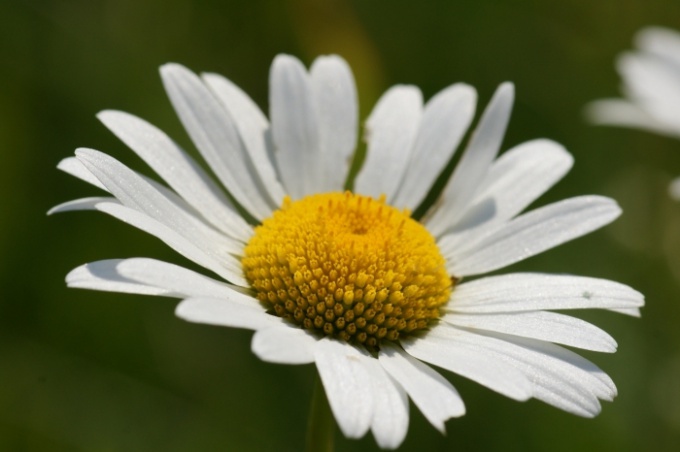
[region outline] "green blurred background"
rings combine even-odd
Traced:
[[[414,2],[409,0],[226,0],[1,0],[0,5],[0,391],[0,451],[144,451],[301,450],[315,371],[313,366],[279,366],[261,362],[249,352],[250,332],[190,324],[173,317],[174,300],[73,290],[64,287],[65,273],[82,263],[112,257],[149,256],[183,264],[187,263],[157,240],[101,214],[85,212],[47,217],[46,210],[60,202],[97,193],[94,189],[54,169],[57,162],[81,146],[102,150],[141,170],[141,162],[96,120],[95,113],[108,107],[132,112],[159,126],[187,148],[192,148],[162,89],[156,68],[167,61],[181,62],[196,71],[220,71],[245,89],[266,111],[268,68],[275,54],[287,51],[309,64],[318,53],[340,53],[350,62],[357,80],[363,118],[386,87],[399,82],[419,85],[427,98],[453,82],[464,81],[477,87],[483,106],[502,80],[516,83],[517,100],[503,148],[537,137],[549,137],[565,145],[577,159],[573,171],[536,205],[579,194],[596,193],[616,197],[625,214],[608,228],[511,267],[516,270],[574,273],[617,280],[644,292],[648,301],[640,320],[602,311],[578,314],[610,332],[620,343],[615,355],[584,353],[613,377],[621,394],[596,419],[582,420],[536,401],[516,403],[455,375],[445,373],[461,392],[469,414],[447,422],[448,436],[442,437],[412,406],[410,430],[401,450],[621,450],[676,450],[680,437],[680,204],[667,198],[667,182],[680,172],[680,142],[638,131],[590,126],[583,121],[582,106],[592,99],[618,96],[619,79],[612,65],[616,54],[631,47],[633,32],[652,23],[680,29],[680,3],[674,0],[520,1],[483,0]],[[372,436],[354,442],[337,434],[337,450],[374,450]]]

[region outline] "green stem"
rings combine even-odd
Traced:
[[[308,423],[306,443],[306,448],[307,452],[332,452],[334,448],[333,440],[334,428],[334,419],[322,384],[319,376],[317,372],[314,391],[310,408],[310,413]]]

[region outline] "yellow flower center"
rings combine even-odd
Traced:
[[[399,337],[425,328],[440,316],[440,308],[448,301],[453,284],[445,269],[445,262],[432,236],[421,224],[410,218],[408,210],[403,212],[385,204],[384,197],[379,200],[346,192],[313,195],[294,202],[286,197],[281,208],[255,229],[255,233],[247,245],[242,263],[245,275],[261,302],[275,314],[308,329],[349,341],[376,347],[382,339],[395,340]]]

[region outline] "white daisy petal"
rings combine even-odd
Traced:
[[[360,438],[367,432],[371,425],[375,408],[374,395],[372,389],[371,375],[363,362],[365,356],[354,347],[346,343],[324,337],[317,344],[315,351],[315,362],[331,408],[338,425],[345,436],[349,438]]]
[[[190,237],[197,241],[202,241],[208,242],[210,247],[218,247],[228,252],[239,253],[243,247],[243,243],[220,234],[195,216],[181,209],[164,194],[127,167],[108,155],[89,149],[77,149],[76,154],[79,159],[123,204],[146,214],[176,231],[186,237]]]
[[[260,220],[268,217],[277,205],[273,200],[268,199],[262,183],[241,141],[236,127],[228,112],[196,75],[179,64],[167,64],[161,67],[161,75],[167,92],[180,119],[196,146],[222,183],[242,206],[256,218]]]
[[[237,127],[241,138],[248,152],[264,186],[275,205],[280,206],[283,200],[285,193],[277,178],[269,134],[269,122],[260,109],[250,97],[237,86],[227,79],[217,74],[209,73],[202,75],[204,82],[211,88],[215,95],[229,112]]]
[[[258,303],[253,297],[238,292],[235,287],[223,282],[218,281],[185,268],[165,262],[148,258],[132,258],[121,261],[117,266],[117,272],[124,277],[140,283],[152,286],[165,288],[181,294],[186,297],[222,298],[249,306]]]
[[[499,87],[491,100],[471,138],[468,146],[443,192],[437,209],[427,223],[429,230],[436,236],[440,236],[458,219],[463,215],[464,209],[472,200],[488,169],[499,151],[509,119],[514,98],[514,86],[510,83],[503,83]]]
[[[319,153],[321,158],[319,170],[322,176],[321,186],[314,189],[318,192],[339,191],[343,189],[357,141],[358,107],[356,88],[351,70],[345,61],[340,57],[333,55],[317,58],[312,65],[310,71],[310,85],[318,121]]]
[[[117,203],[116,198],[108,197],[89,197],[62,203],[52,208],[46,213],[49,215],[63,212],[85,210],[95,210],[97,204],[104,202],[110,202]]]
[[[390,376],[394,378],[406,391],[414,403],[430,423],[441,432],[445,433],[445,421],[452,417],[458,417],[465,414],[465,406],[457,391],[449,382],[433,369],[412,357],[397,347],[390,345],[383,345],[381,349],[379,359],[380,363]]]
[[[492,331],[568,345],[574,347],[596,351],[612,353],[616,351],[617,344],[613,338],[602,330],[582,320],[561,314],[542,311],[532,311],[528,312],[489,314],[471,314],[449,313],[443,316],[442,320],[453,325],[477,329]]]
[[[616,389],[612,381],[596,366],[585,359],[561,347],[545,342],[494,333],[467,332],[470,341],[474,341],[480,348],[480,353],[488,352],[490,356],[512,364],[525,373],[534,386],[533,396],[547,403],[569,412],[585,417],[592,417],[600,412],[601,407],[598,398],[611,401],[616,395]],[[455,334],[458,338],[461,330],[456,329]]]
[[[638,48],[643,51],[647,52],[667,61],[671,62],[680,68],[680,33],[674,30],[667,28],[655,26],[650,26],[642,29],[637,33],[634,40]]]
[[[61,160],[57,166],[57,168],[94,186],[108,192],[108,190],[76,157],[69,157]]]
[[[617,64],[619,71],[626,80],[625,90],[632,99],[660,121],[680,127],[680,70],[653,56],[640,53],[625,53],[619,57]]]
[[[307,364],[315,361],[315,348],[319,338],[301,328],[284,325],[275,327],[258,330],[254,335],[252,340],[251,347],[254,354],[264,361],[282,364]],[[257,303],[257,299],[251,301]]]
[[[212,271],[234,284],[248,288],[248,284],[243,276],[242,271],[233,257],[226,254],[215,256],[215,249],[203,249],[168,226],[138,211],[116,203],[101,203],[96,205],[97,210],[108,214],[156,237],[183,256]]]
[[[557,202],[522,215],[473,242],[469,243],[466,248],[456,250],[455,255],[445,254],[449,264],[446,268],[453,274],[459,276],[468,276],[492,271],[522,260],[593,231],[609,223],[619,216],[622,211],[612,199],[598,196],[582,196]]]
[[[187,298],[177,305],[174,313],[179,317],[190,322],[255,330],[265,329],[280,326],[283,321],[279,318],[268,314],[255,303],[250,307],[224,299],[212,298]]]
[[[116,267],[123,259],[110,259],[89,263],[78,267],[72,270],[66,277],[67,287],[104,291],[135,294],[175,297],[181,296],[164,288],[155,287],[129,280],[118,273]]]
[[[460,339],[450,334],[443,335],[438,333],[445,329],[447,333],[452,330],[452,326],[445,328],[445,324],[439,324],[431,329],[427,334],[426,338],[410,338],[402,339],[401,343],[407,353],[416,358],[426,362],[443,368],[472,380],[510,398],[520,401],[524,401],[531,397],[531,385],[524,375],[513,367],[499,360],[479,355],[475,342],[467,340],[466,335],[460,333]]]
[[[383,449],[394,449],[400,446],[407,433],[409,421],[409,407],[407,394],[403,387],[388,374],[374,357],[365,357],[363,362],[371,377],[373,395],[375,406],[371,426],[371,430],[379,447]]]
[[[665,124],[660,122],[646,110],[635,104],[625,100],[615,99],[604,99],[589,103],[586,107],[585,114],[587,119],[593,124],[637,128],[652,131],[660,134],[674,136],[680,136],[680,128],[669,127]]]
[[[478,192],[474,205],[481,205],[485,202],[492,203],[493,209],[489,212],[471,209],[463,216],[451,235],[444,236],[439,242],[440,247],[444,253],[472,240],[517,215],[564,176],[573,165],[573,158],[562,146],[549,140],[540,139],[523,143],[508,151],[494,162]]]
[[[460,284],[456,287],[452,301],[446,308],[447,312],[459,313],[482,314],[544,310],[577,309],[595,308],[613,310],[634,309],[644,304],[643,295],[627,286],[608,280],[567,275],[555,275],[535,273],[514,273],[482,278]]]
[[[298,199],[323,187],[319,149],[319,119],[314,105],[313,94],[308,75],[302,63],[295,58],[287,55],[278,55],[273,62],[270,74],[270,110],[272,139],[274,144],[274,152],[283,183],[289,195],[294,199]]]
[[[477,95],[475,89],[468,85],[460,83],[451,86],[440,92],[427,102],[423,111],[421,123],[413,148],[409,165],[392,203],[398,207],[405,207],[413,210],[417,208],[429,191],[438,176],[454,153],[467,130],[474,116]]]
[[[386,194],[387,201],[391,202],[400,185],[408,166],[413,144],[416,138],[422,115],[422,94],[418,88],[411,86],[403,86],[399,85],[391,88],[380,98],[366,122],[366,134],[365,139],[368,145],[366,159],[354,182],[354,188],[357,193],[378,197]]]
[[[115,111],[103,111],[98,114],[98,118],[122,141],[143,159],[173,189],[214,226],[223,232],[244,241],[249,240],[251,228],[235,211],[227,197],[196,162],[164,133],[152,125],[141,119],[127,113]]]
[[[640,317],[641,315],[639,308],[612,308],[611,311],[635,317]]]

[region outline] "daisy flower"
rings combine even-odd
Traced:
[[[593,102],[588,106],[586,112],[589,119],[595,124],[637,128],[675,138],[680,138],[680,33],[671,29],[654,26],[641,29],[636,35],[634,41],[638,50],[621,54],[617,61],[617,69],[623,80],[622,91],[626,99],[606,99]],[[680,177],[671,183],[670,192],[675,199],[680,199]]]
[[[76,268],[66,277],[69,287],[180,298],[176,316],[192,322],[255,330],[251,350],[264,361],[287,364],[315,364],[335,419],[345,436],[358,439],[371,430],[381,448],[398,448],[407,433],[410,399],[434,427],[444,433],[446,420],[466,413],[463,401],[451,383],[428,364],[443,368],[518,401],[535,398],[576,415],[590,417],[600,413],[600,400],[613,400],[616,386],[604,372],[569,348],[615,352],[616,341],[594,325],[551,310],[599,308],[637,316],[644,297],[629,287],[606,280],[561,274],[519,273],[470,278],[492,272],[597,229],[615,219],[621,211],[613,200],[598,196],[575,197],[527,212],[521,212],[569,171],[573,158],[557,143],[543,139],[523,143],[497,156],[511,112],[515,88],[507,82],[501,85],[486,108],[441,196],[420,222],[409,214],[419,207],[466,134],[475,113],[476,91],[465,83],[452,84],[425,103],[417,87],[398,85],[383,94],[364,125],[368,156],[347,191],[349,170],[358,138],[357,96],[352,73],[344,60],[336,56],[319,57],[308,70],[293,56],[277,55],[270,71],[269,120],[246,94],[226,78],[211,73],[198,76],[177,63],[161,67],[161,77],[174,108],[212,175],[165,134],[140,118],[118,111],[104,111],[97,117],[152,168],[165,185],[131,170],[114,158],[96,150],[80,149],[59,164],[59,168],[108,192],[108,196],[80,199],[55,207],[52,212],[88,209],[101,211],[152,234],[186,258],[205,268],[211,276],[149,258],[103,260]]]

